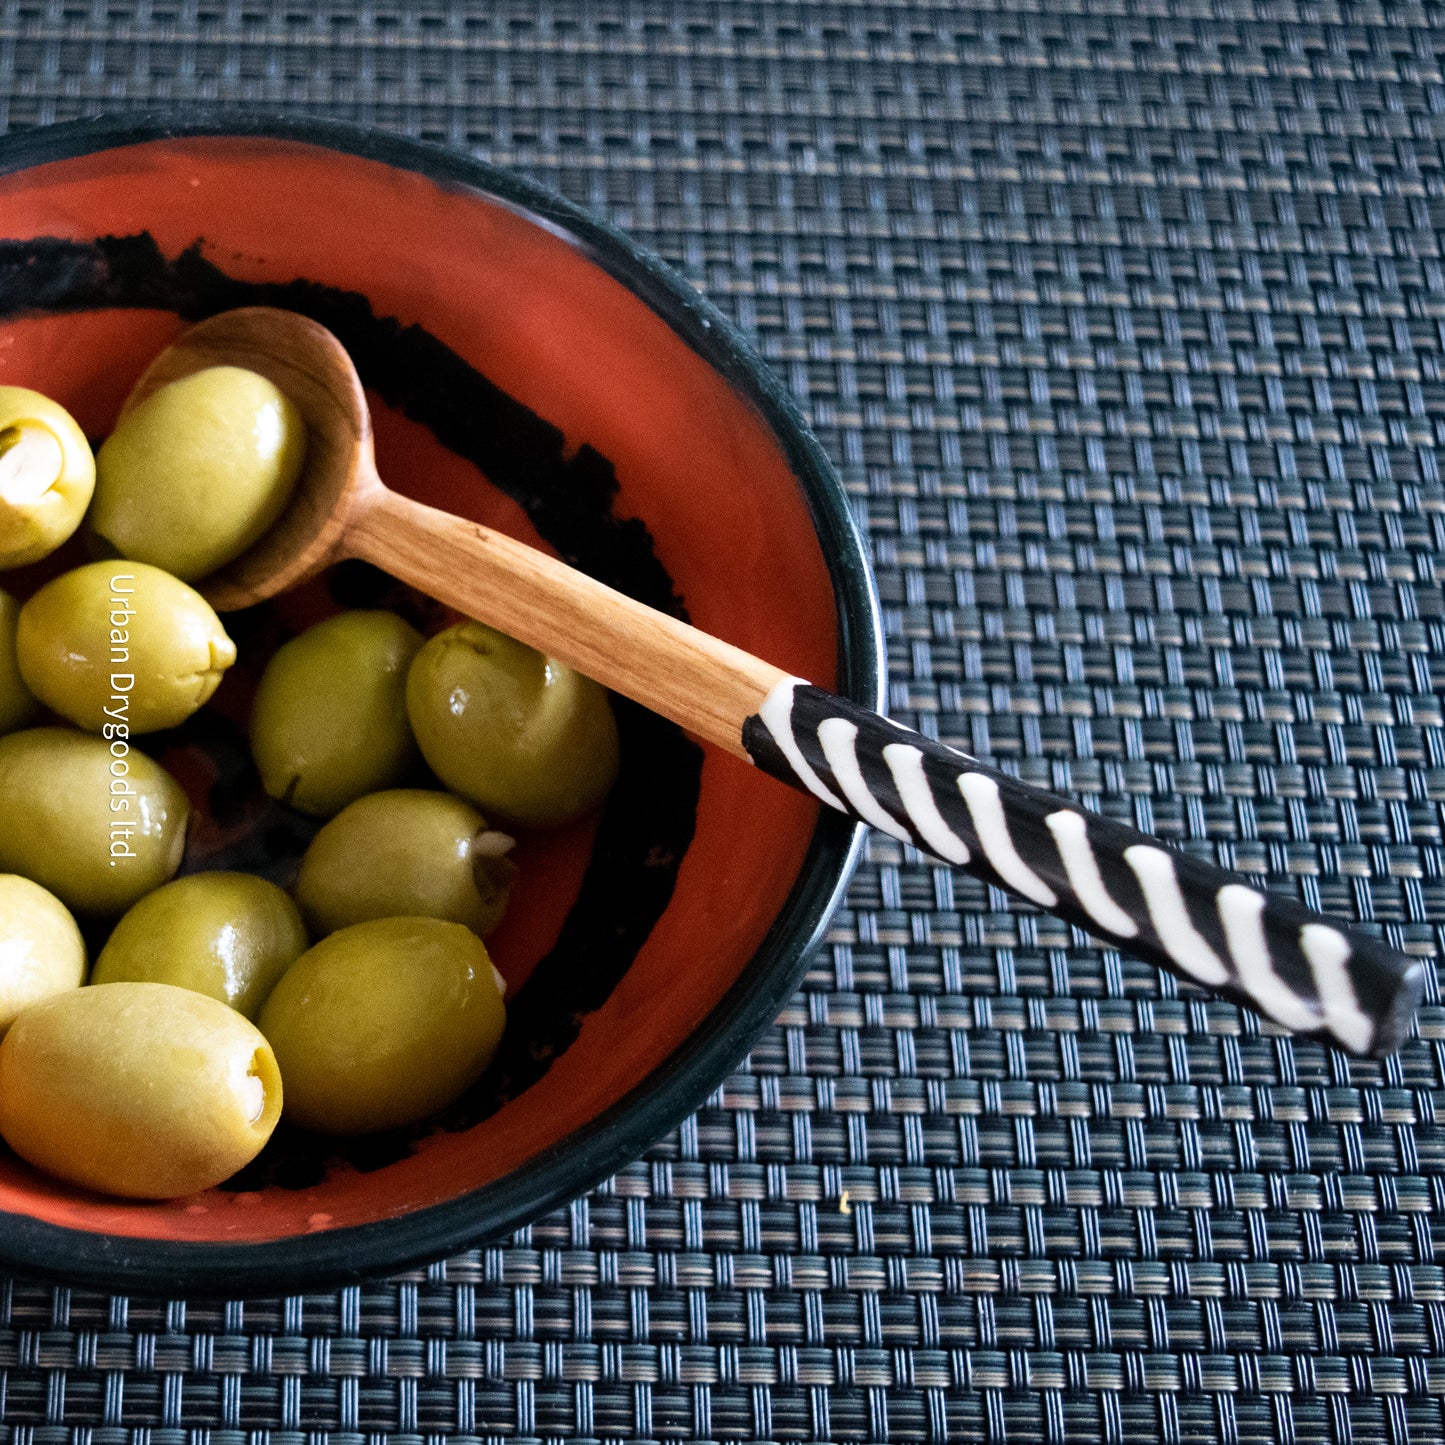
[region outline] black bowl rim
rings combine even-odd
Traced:
[[[423,1263],[505,1235],[598,1185],[694,1112],[726,1079],[800,984],[860,855],[865,830],[830,812],[821,816],[794,888],[752,960],[702,1025],[638,1086],[583,1127],[499,1180],[445,1202],[396,1217],[301,1237],[236,1243],[163,1241],[74,1229],[0,1213],[0,1264],[67,1283],[148,1294],[219,1294],[228,1297],[338,1285]],[[532,181],[455,150],[346,122],[219,106],[184,106],[97,116],[0,137],[0,174],[157,140],[215,136],[290,141],[349,154],[479,192],[555,227],[649,306],[757,410],[784,451],[806,500],[834,587],[839,635],[839,692],[875,710],[884,706],[884,636],[875,586],[841,481],[780,380],[726,317],[654,254],[614,227]]]

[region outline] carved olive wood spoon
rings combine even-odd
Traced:
[[[286,514],[256,546],[203,584],[219,611],[260,603],[345,558],[363,559],[413,587],[570,665],[834,808],[1018,895],[1136,956],[1253,1006],[1288,1029],[1320,1036],[1360,1054],[1387,1052],[1402,1042],[1423,991],[1425,967],[1381,942],[1063,798],[1035,789],[621,595],[523,543],[390,492],[376,474],[369,414],[359,377],[343,347],[325,328],[297,314],[265,307],[223,313],[188,330],[156,360],[135,386],[128,407],[170,381],[212,365],[231,363],[264,374],[292,398],[309,424],[310,446],[303,479]]]

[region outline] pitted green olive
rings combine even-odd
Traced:
[[[309,941],[301,917],[290,897],[277,886],[257,876],[233,872],[209,872],[174,880],[141,899],[121,918],[97,958],[91,983],[156,982],[192,989],[229,1005],[247,1018],[254,1018],[276,981],[305,950]]]
[[[98,453],[95,495],[89,527],[125,557],[159,566],[188,582],[221,568],[259,540],[284,511],[301,473],[306,447],[305,423],[293,403],[267,379],[242,368],[218,365],[165,385],[124,416]]]
[[[401,1126],[424,1118],[453,1102],[480,1076],[498,1046],[506,1018],[500,987],[485,947],[472,931],[458,924],[423,918],[393,918],[357,924],[332,934],[303,955],[282,978],[263,1007],[258,1024],[272,1045],[287,1085],[286,1116],[291,1122],[326,1133],[355,1134]]]
[[[24,1009],[55,994],[79,987],[84,981],[87,957],[84,942],[74,918],[55,896],[30,880],[13,874],[0,874],[0,1037]]]
[[[44,886],[75,912],[114,915],[173,877],[183,854],[189,806],[183,789],[160,765],[118,737],[112,741],[64,728],[35,728],[0,738],[0,871],[17,873]]]
[[[16,630],[20,608],[18,603],[6,591],[0,590],[0,736],[25,726],[35,718],[39,711],[39,705],[20,674],[15,649]]]
[[[212,607],[192,587],[155,567],[135,562],[100,560],[54,578],[33,595],[21,608],[16,640],[18,667],[31,692],[57,713],[91,732],[102,732],[109,725],[124,724],[133,735],[177,726],[209,700],[237,651]]]
[[[391,612],[360,610],[343,613],[317,624],[279,648],[268,664],[256,692],[250,727],[253,755],[268,795],[307,813],[329,818],[357,798],[403,781],[418,759],[406,712],[405,693],[407,669],[421,646],[420,634]]]
[[[595,807],[612,787],[619,765],[619,741],[607,691],[577,672],[480,623],[466,621],[431,638],[411,666],[407,684],[407,705],[412,727],[427,763],[450,790],[468,799],[489,816],[526,826],[542,827],[563,823]]]
[[[314,931],[323,934],[373,919],[403,916],[432,917],[462,924],[483,937],[495,927],[506,909],[514,867],[506,856],[513,843],[506,835],[488,830],[481,814],[462,800],[440,791],[398,789],[375,793],[355,801],[323,827],[306,850],[295,887],[297,901]]]
[[[156,983],[116,983],[74,990],[30,1007],[15,1022],[0,1044],[0,1134],[23,1159],[60,1179],[110,1194],[136,1198],[170,1198],[195,1193],[220,1183],[253,1159],[272,1133],[282,1108],[282,1083],[272,1050],[254,1025],[222,1003],[189,990]]]
[[[95,481],[95,465],[90,446],[80,429],[64,408],[40,394],[22,387],[0,386],[0,571],[27,565],[50,555],[77,530],[91,500]]]

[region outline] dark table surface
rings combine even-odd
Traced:
[[[1332,0],[1021,0],[1017,3],[429,3],[251,0],[0,0],[0,128],[199,98],[361,121],[461,148],[529,174],[632,231],[736,318],[797,395],[838,468],[869,540],[886,620],[894,714],[1055,787],[1131,799],[1138,821],[1434,956],[1445,908],[1442,847],[1445,492],[1434,447],[1445,418],[1445,7]],[[521,1439],[1439,1441],[1445,1433],[1445,1145],[1441,1007],[1433,976],[1418,1038],[1386,1062],[1361,1063],[1275,1033],[877,837],[804,987],[734,1078],[687,1124],[601,1189],[503,1243],[362,1288],[240,1303],[129,1300],[0,1277],[0,1445],[360,1445],[364,1437]]]

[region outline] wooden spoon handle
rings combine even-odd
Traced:
[[[1037,788],[820,689],[597,583],[523,543],[388,492],[377,491],[351,523],[347,550],[448,604],[568,664],[837,809],[1018,895],[1149,962],[1251,1005],[1293,1031],[1320,1035],[1356,1054],[1381,1053],[1397,1047],[1407,1032],[1424,987],[1424,966],[1362,931],[1349,929],[1285,897],[1262,892],[1243,878]]]
[[[619,593],[530,546],[498,532],[379,488],[369,493],[346,529],[345,550],[471,617],[487,623],[681,725],[739,757],[749,757],[742,738],[744,724],[786,673],[746,652]]]

